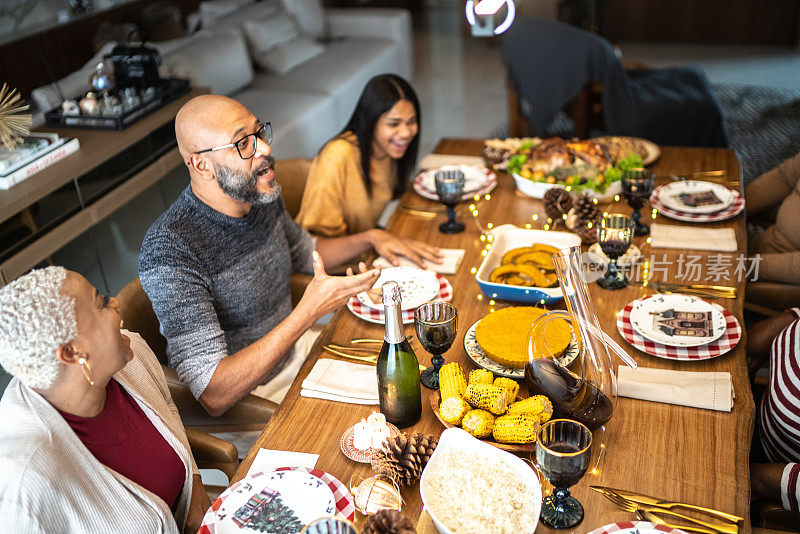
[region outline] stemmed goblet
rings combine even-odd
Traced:
[[[570,495],[569,488],[576,484],[585,474],[591,459],[592,434],[588,427],[574,420],[558,419],[550,421],[541,427],[538,433],[536,443],[536,466],[554,487],[553,493],[543,499],[540,519],[544,524],[553,528],[570,528],[580,523],[584,516],[584,509],[580,502]]]
[[[646,201],[649,200],[654,188],[654,174],[650,171],[643,168],[634,168],[626,170],[622,173],[621,184],[623,194],[632,210],[632,218],[634,222],[634,235],[639,236],[648,235],[650,231],[649,227],[641,222],[641,209]]]
[[[597,282],[602,288],[612,290],[621,289],[627,286],[629,282],[626,276],[618,269],[617,259],[624,254],[630,246],[633,235],[634,224],[632,218],[619,214],[610,214],[603,217],[598,227],[598,242],[604,254],[610,259],[606,273]]]
[[[415,310],[414,317],[415,330],[418,338],[424,349],[433,355],[431,360],[432,366],[425,369],[420,375],[420,382],[429,389],[439,389],[439,371],[444,362],[443,354],[450,348],[455,339],[457,331],[457,311],[455,307],[445,302],[436,301],[426,303],[420,306]]]
[[[465,187],[465,177],[463,172],[459,170],[440,170],[435,173],[435,181],[436,191],[440,201],[447,207],[448,220],[440,225],[439,229],[442,233],[451,234],[462,232],[465,228],[464,224],[457,222],[456,219],[455,207],[461,199],[464,193]]]

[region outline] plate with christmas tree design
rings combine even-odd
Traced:
[[[252,474],[231,486],[215,500],[203,519],[199,534],[220,534],[258,532],[271,532],[283,534],[298,534],[305,525],[320,517],[335,515],[347,518],[352,521],[354,517],[354,506],[352,498],[344,485],[334,477],[320,470],[295,467],[286,467],[271,471]]]

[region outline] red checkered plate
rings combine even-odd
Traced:
[[[355,520],[355,507],[353,499],[346,487],[335,477],[321,470],[298,467],[282,467],[272,471],[255,473],[247,476],[224,491],[213,503],[205,515],[200,528],[197,534],[223,534],[232,529],[221,528],[223,520],[233,516],[218,517],[218,512],[222,509],[226,499],[232,495],[238,497],[237,502],[241,499],[240,495],[251,494],[255,497],[259,492],[259,486],[265,487],[269,477],[274,477],[277,472],[290,471],[310,475],[310,480],[317,479],[331,491],[334,508],[329,514],[345,518],[351,521]],[[259,531],[235,525],[236,531],[242,533]]]
[[[686,347],[671,346],[649,340],[634,330],[630,322],[630,314],[635,304],[657,295],[652,295],[632,302],[625,306],[617,315],[617,328],[624,339],[634,347],[650,355],[671,360],[692,361],[711,359],[723,355],[735,347],[742,337],[742,329],[735,316],[718,304],[709,302],[715,309],[722,312],[725,318],[727,329],[718,339],[705,345]]]
[[[671,534],[687,534],[682,530],[677,529],[644,521],[633,521],[629,522],[622,522],[606,525],[590,532],[587,534],[662,534],[666,533]]]
[[[347,305],[348,309],[356,316],[366,321],[379,324],[384,324],[385,320],[383,309],[374,309],[364,305],[354,296],[349,301]],[[452,287],[448,280],[442,275],[437,273],[436,276],[439,283],[439,290],[438,294],[434,300],[450,302],[452,298]],[[402,310],[402,316],[403,324],[408,324],[414,322],[414,309]]]
[[[729,219],[741,213],[745,205],[745,199],[736,191],[732,191],[735,199],[731,205],[719,211],[711,213],[689,213],[672,209],[664,205],[659,198],[659,194],[664,186],[660,186],[655,189],[649,201],[652,208],[656,209],[662,214],[674,219],[689,222],[715,222]]]
[[[413,181],[413,188],[422,197],[432,200],[440,200],[434,189],[430,189],[425,185],[430,183],[431,178],[438,169],[467,167],[470,174],[482,174],[485,176],[484,185],[482,185],[476,190],[466,191],[460,201],[467,201],[472,200],[475,195],[483,195],[488,193],[496,187],[497,183],[497,179],[496,174],[484,168],[469,166],[446,166],[429,170],[419,174]]]

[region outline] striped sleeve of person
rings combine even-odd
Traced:
[[[795,513],[800,512],[800,463],[788,463],[784,469],[781,480],[781,491],[782,507]]]

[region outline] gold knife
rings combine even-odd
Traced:
[[[743,521],[743,518],[735,515],[705,507],[657,498],[625,490],[595,485],[591,485],[590,488],[601,493],[605,491],[612,491],[632,501],[646,505],[660,507],[668,510],[675,507],[682,507],[707,513],[727,520],[736,523]]]

